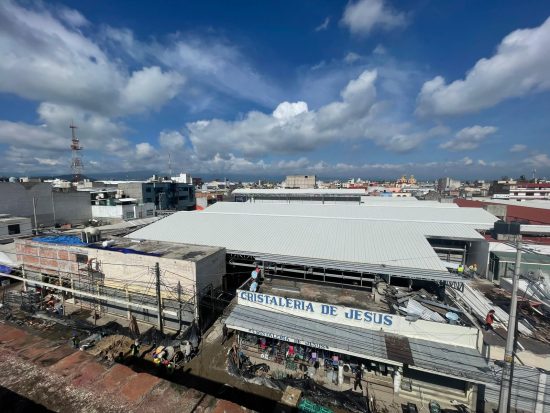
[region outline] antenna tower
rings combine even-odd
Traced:
[[[83,163],[79,153],[83,148],[80,144],[80,142],[76,135],[76,131],[77,127],[71,122],[69,127],[72,133],[71,148],[72,154],[71,167],[73,178],[73,182],[79,182],[81,178],[83,166]]]

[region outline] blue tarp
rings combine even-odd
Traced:
[[[11,273],[12,269],[12,268],[8,266],[0,265],[0,273],[9,274]]]
[[[88,245],[84,242],[77,236],[45,236],[43,237],[37,237],[33,238],[33,241],[48,243],[68,245]]]

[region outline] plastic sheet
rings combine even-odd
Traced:
[[[67,245],[88,245],[84,242],[77,236],[45,236],[43,237],[36,237],[31,240],[44,243],[49,243]]]

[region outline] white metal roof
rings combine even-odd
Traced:
[[[291,195],[316,195],[321,196],[326,195],[335,196],[366,195],[366,191],[363,189],[287,189],[283,188],[267,189],[240,188],[233,191],[233,194],[240,195]]]
[[[493,227],[498,218],[481,208],[443,208],[427,205],[423,208],[406,208],[389,204],[382,207],[361,205],[337,205],[282,203],[255,203],[219,202],[204,210],[202,213],[260,215],[291,217],[335,218],[351,220],[388,221],[401,223],[432,224],[460,224],[478,230],[485,230]],[[444,234],[445,228],[437,229],[438,234]],[[434,226],[426,227],[426,231],[434,231]],[[466,230],[465,235],[471,233]],[[457,237],[453,232],[452,237]],[[426,235],[435,235],[429,234],[422,232]]]
[[[225,247],[229,250],[265,254],[322,259],[354,263],[377,264],[448,272],[428,242],[425,236],[476,240],[482,238],[475,230],[466,225],[452,224],[383,221],[334,217],[320,217],[261,215],[191,212],[179,212],[132,233],[128,237],[139,239],[145,239]]]

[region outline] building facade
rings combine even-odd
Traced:
[[[31,218],[34,227],[51,226],[58,224],[82,224],[92,218],[90,196],[89,192],[63,192],[55,191],[50,183],[34,182],[24,183],[0,182],[0,214],[8,214],[16,216]]]
[[[293,188],[298,189],[311,189],[316,187],[317,183],[316,176],[314,175],[290,175],[292,176],[287,176],[283,184],[283,187],[291,189]]]
[[[100,315],[105,313],[129,319],[132,314],[139,321],[154,325],[158,323],[158,303],[155,285],[155,269],[158,264],[163,326],[177,331],[181,325],[189,325],[199,318],[201,299],[213,290],[221,287],[222,275],[225,271],[225,249],[221,248],[157,242],[146,242],[136,243],[123,238],[111,239],[106,247],[102,243],[82,244],[76,239],[67,244],[67,237],[61,238],[49,237],[16,240],[17,261],[21,268],[27,285],[56,290],[67,299],[74,298],[74,302],[97,311]]]
[[[119,184],[119,189],[123,191],[125,196],[129,198],[135,198],[138,203],[153,203],[156,209],[163,210],[190,210],[195,209],[196,202],[195,195],[195,187],[191,184],[166,181],[158,182],[128,182]]]

